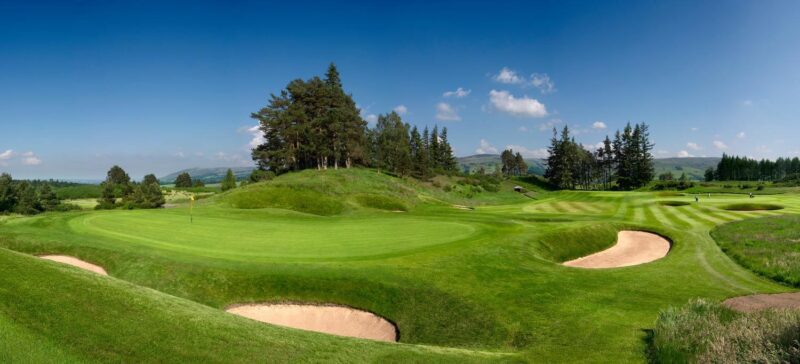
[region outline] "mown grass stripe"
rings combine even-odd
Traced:
[[[693,227],[697,225],[697,224],[689,219],[674,207],[659,207],[660,211],[671,221],[677,225],[681,227]]]

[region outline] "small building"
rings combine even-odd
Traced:
[[[522,187],[517,185],[513,187],[513,188],[515,192],[519,192],[521,193],[525,191],[526,190]]]

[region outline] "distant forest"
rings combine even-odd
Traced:
[[[718,164],[716,169],[710,168],[705,172],[705,179],[708,181],[716,180],[721,181],[778,181],[795,180],[800,179],[800,158],[796,157],[792,158],[779,158],[774,161],[765,159],[759,160],[736,156],[730,156],[724,153],[722,158]]]
[[[398,174],[424,178],[436,173],[456,173],[458,167],[447,137],[447,128],[430,130],[426,127],[422,132],[402,121],[401,116],[394,112],[379,116],[375,128],[369,128],[363,119],[351,95],[344,91],[340,76],[334,64],[330,64],[324,79],[316,76],[308,80],[293,80],[277,95],[272,94],[267,106],[251,115],[258,121],[266,141],[252,150],[252,156],[260,169],[278,174],[305,169],[349,168],[356,165],[372,167]]]

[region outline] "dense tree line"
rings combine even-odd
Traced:
[[[614,188],[628,190],[641,187],[649,183],[654,178],[653,156],[651,152],[654,146],[649,139],[649,127],[644,123],[632,125],[629,123],[621,132],[617,130],[613,142],[607,135],[601,147],[594,151],[587,150],[584,146],[576,142],[567,126],[562,129],[560,137],[554,128],[548,155],[545,176],[554,185],[564,189],[593,189],[597,188],[608,189]]]
[[[344,92],[340,76],[334,64],[330,64],[324,79],[315,76],[309,80],[294,80],[278,95],[272,95],[267,106],[251,116],[259,121],[265,142],[253,149],[252,155],[260,170],[280,174],[285,172],[312,168],[321,169],[360,166],[372,167],[402,175],[411,175],[422,178],[441,172],[456,172],[457,164],[447,137],[447,129],[420,130],[405,123],[396,112],[378,116],[376,126],[370,129],[361,117],[352,96]]]
[[[149,174],[144,177],[141,183],[132,182],[128,174],[120,167],[115,165],[108,171],[105,181],[101,183],[102,190],[100,199],[98,201],[97,209],[110,209],[121,207],[130,209],[137,208],[157,208],[163,206],[165,201],[159,181],[153,174]]]
[[[47,211],[52,211],[69,209],[63,205],[49,184],[41,182],[35,183],[28,181],[14,181],[10,174],[4,173],[0,175],[0,213],[7,213],[11,212],[28,215],[36,214]]]
[[[796,157],[792,158],[779,158],[774,161],[764,159],[760,160],[752,159],[746,157],[732,156],[723,153],[722,158],[718,164],[716,169],[710,168],[705,172],[705,179],[708,181],[716,180],[723,181],[777,181],[787,179],[800,179],[800,158]]]

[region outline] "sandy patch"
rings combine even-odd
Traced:
[[[474,208],[472,207],[467,206],[463,205],[452,205],[453,208],[464,210],[474,210]]]
[[[728,299],[723,302],[723,305],[735,310],[743,312],[749,312],[772,308],[777,308],[800,309],[800,291],[793,293],[767,294],[761,294],[737,297]]]
[[[44,255],[38,257],[40,258],[61,263],[70,265],[76,267],[99,274],[104,275],[108,275],[104,268],[87,262],[74,257],[61,255]]]
[[[397,331],[395,326],[388,321],[374,314],[347,307],[337,306],[286,304],[250,304],[227,308],[227,312],[246,317],[257,321],[300,329],[350,337],[393,342],[397,340]]]
[[[619,231],[618,236],[617,243],[610,248],[584,257],[562,263],[564,265],[572,267],[591,268],[611,268],[631,266],[650,262],[665,257],[670,249],[670,242],[663,237],[652,233],[639,231]]]

